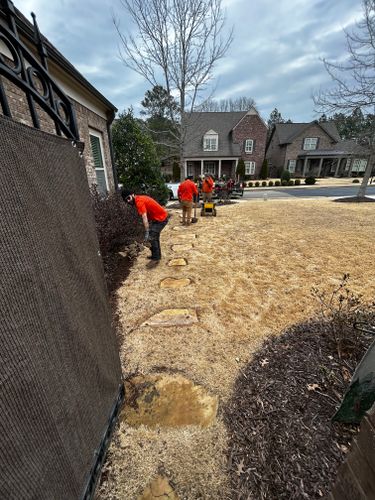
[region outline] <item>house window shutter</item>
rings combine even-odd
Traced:
[[[90,142],[95,171],[96,173],[97,184],[99,192],[105,194],[107,191],[107,186],[104,168],[103,156],[102,155],[101,146],[99,137],[90,134]]]
[[[256,139],[253,139],[253,145],[252,152],[254,153],[255,152],[256,144]]]

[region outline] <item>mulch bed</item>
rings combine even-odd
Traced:
[[[334,202],[347,203],[366,203],[371,202],[369,203],[375,202],[375,199],[368,197],[359,197],[355,196],[353,197],[348,197],[340,198],[333,200]]]
[[[233,495],[235,499],[270,500],[314,499],[322,497],[328,493],[335,480],[338,467],[343,462],[351,441],[358,431],[356,426],[330,422],[339,405],[356,367],[371,342],[371,336],[361,335],[359,342],[349,358],[340,361],[330,337],[328,324],[313,321],[293,327],[280,336],[269,339],[242,372],[235,385],[234,395],[225,410],[225,418],[230,438],[228,457],[228,465]]]

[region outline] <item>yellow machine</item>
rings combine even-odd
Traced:
[[[202,207],[201,210],[201,216],[212,215],[212,216],[216,216],[216,212],[215,203],[211,202],[204,202]]]

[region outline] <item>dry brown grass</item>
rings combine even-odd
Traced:
[[[312,285],[322,289],[339,280],[344,273],[351,273],[351,289],[363,294],[366,299],[375,296],[375,270],[373,259],[375,245],[374,204],[336,204],[328,201],[298,200],[266,201],[260,200],[219,208],[217,218],[207,217],[183,231],[171,230],[180,221],[176,213],[162,235],[163,261],[156,269],[146,269],[146,251],[140,257],[118,293],[118,302],[125,339],[121,352],[124,375],[135,372],[148,373],[166,369],[179,372],[220,397],[220,405],[225,404],[239,371],[266,336],[279,333],[287,326],[309,318],[318,307],[310,293]],[[102,498],[133,499],[156,474],[161,463],[167,464],[168,473],[180,497],[191,500],[199,498],[225,499],[223,457],[226,440],[225,428],[220,422],[210,430],[191,428],[169,431],[133,430],[122,426],[116,443],[126,442],[126,448],[113,444],[110,460],[121,473],[112,474],[102,490]],[[200,322],[188,327],[151,328],[138,326],[156,311],[171,308],[197,308]],[[191,278],[192,285],[176,290],[159,288],[160,280],[167,278]],[[187,243],[186,236],[179,238],[179,234],[197,234],[192,249],[177,253],[172,251],[172,244]],[[167,261],[174,257],[187,257],[188,267],[168,268]]]

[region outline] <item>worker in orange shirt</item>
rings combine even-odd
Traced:
[[[136,195],[130,190],[123,189],[121,195],[125,202],[136,207],[137,210],[142,219],[145,230],[144,241],[150,241],[151,247],[151,254],[148,258],[156,262],[160,261],[161,257],[160,234],[168,222],[168,212],[152,198],[146,195]]]
[[[209,174],[205,174],[205,176],[202,184],[202,188],[203,202],[211,202],[212,198],[212,194],[214,187],[214,182],[212,178]]]
[[[189,176],[179,185],[178,190],[178,197],[182,205],[183,216],[182,223],[184,225],[191,225],[191,218],[193,201],[197,201],[198,195],[198,190],[196,184],[192,181],[192,177]]]

